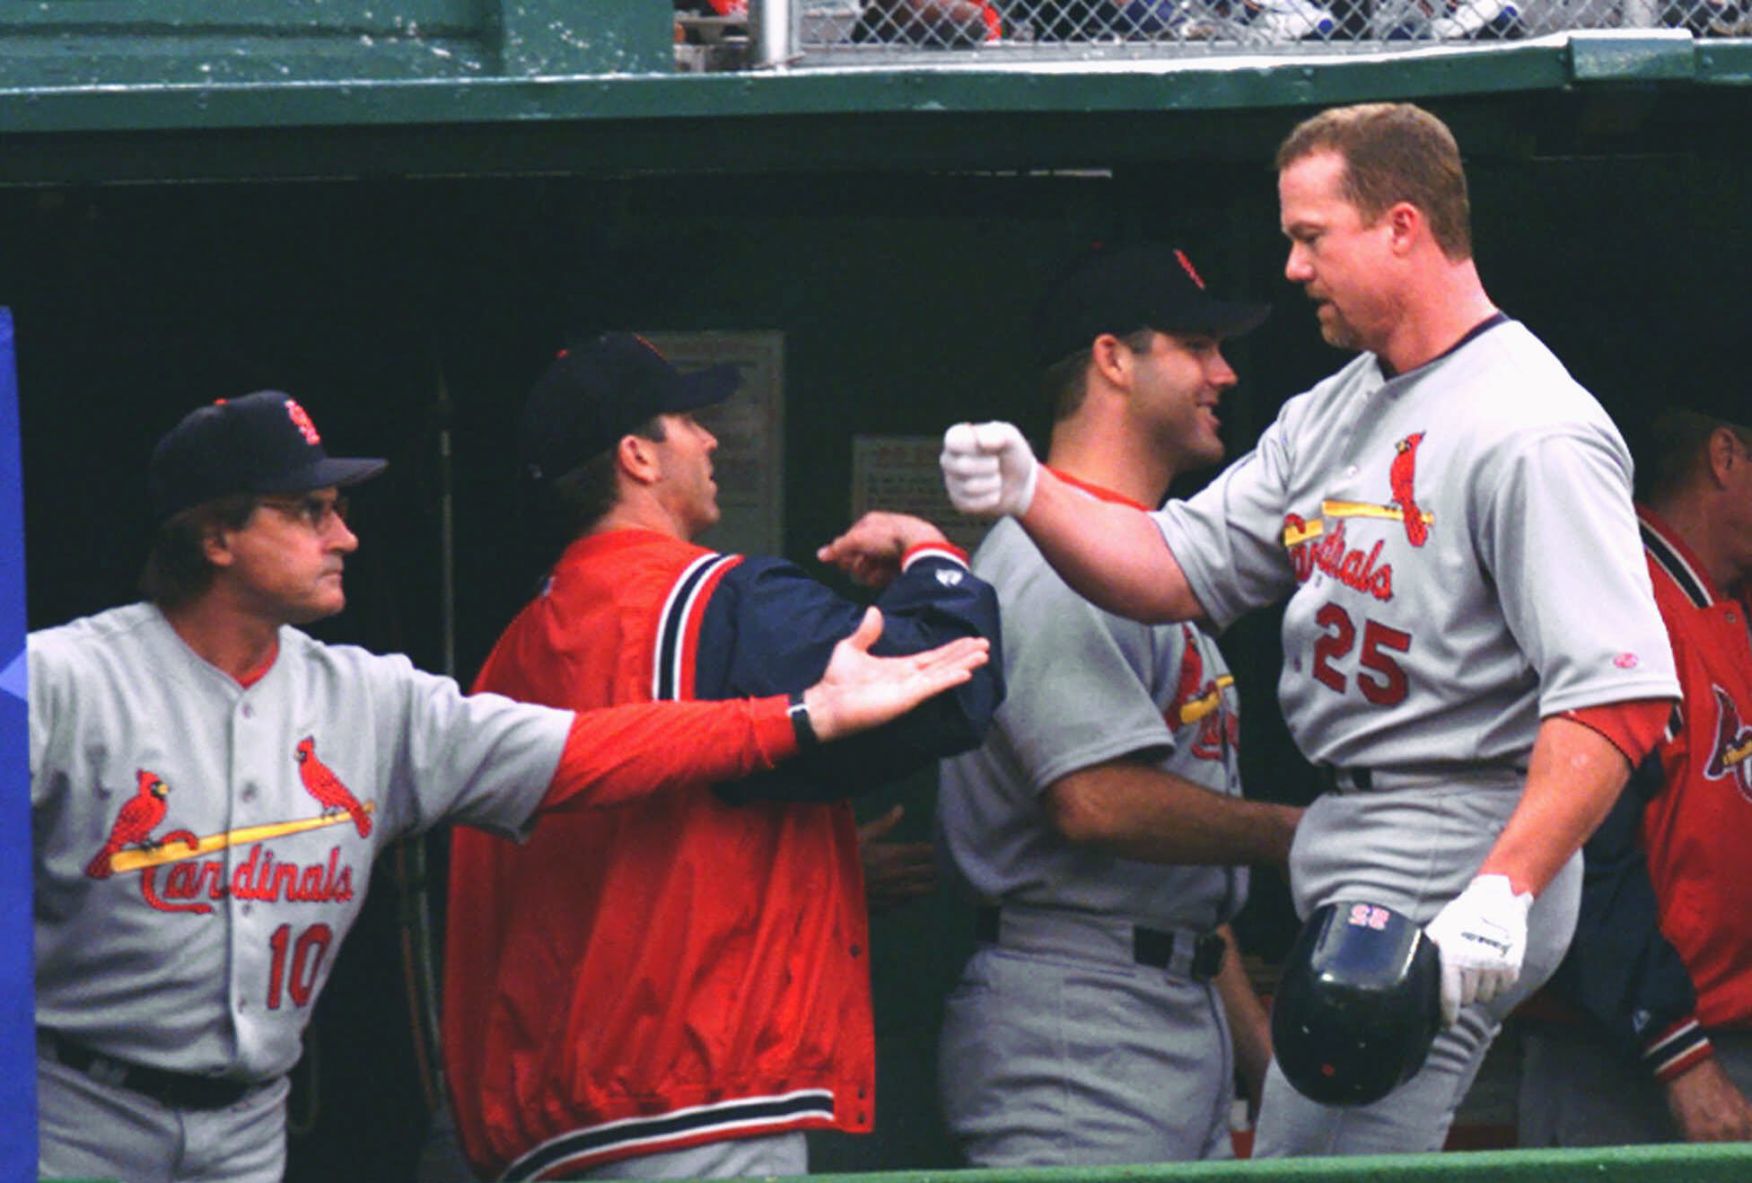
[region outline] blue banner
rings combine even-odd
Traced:
[[[35,1063],[31,885],[31,821],[29,803],[25,564],[19,423],[12,315],[0,306],[0,1180],[33,1179],[36,1175]]]

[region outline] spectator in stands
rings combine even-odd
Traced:
[[[1001,38],[1001,22],[999,13],[990,0],[870,0],[853,31],[852,40],[859,43],[878,42],[900,43],[929,48],[968,48]]]
[[[1718,36],[1741,37],[1752,35],[1752,6],[1744,0],[1670,0],[1664,5],[1662,15],[1663,23],[1669,26],[1685,28],[1698,36]]]
[[[1035,3],[1019,0],[1006,13],[1013,22],[1030,21],[1038,39],[1051,41],[1153,40],[1160,41],[1255,41],[1282,42],[1329,39],[1337,28],[1329,10],[1315,0],[1039,0]]]

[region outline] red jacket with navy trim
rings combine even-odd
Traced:
[[[1571,950],[1553,983],[1663,1080],[1674,1078],[1710,1054],[1707,1028],[1752,1028],[1752,936],[1741,921],[1752,907],[1752,692],[1752,607],[1743,588],[1737,598],[1717,589],[1681,539],[1650,510],[1637,508],[1656,600],[1668,632],[1683,693],[1676,719],[1585,849],[1582,908]]]
[[[457,830],[452,844],[443,1018],[447,1068],[461,1140],[476,1167],[508,1179],[562,1178],[608,1161],[730,1138],[812,1128],[868,1131],[874,1119],[874,1052],[867,965],[867,916],[853,815],[845,797],[979,743],[1003,692],[996,653],[972,681],[883,728],[806,752],[777,770],[736,784],[545,816],[523,847],[470,828]],[[820,679],[835,643],[853,631],[863,611],[780,560],[719,555],[657,532],[622,530],[582,538],[566,549],[542,594],[506,628],[475,687],[572,709],[666,698],[713,699],[798,691]],[[996,596],[951,552],[918,554],[878,600],[886,622],[876,653],[916,652],[968,634],[998,639]]]

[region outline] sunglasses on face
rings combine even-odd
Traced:
[[[312,530],[319,533],[326,529],[334,518],[346,523],[348,512],[348,504],[346,498],[340,495],[326,496],[316,494],[294,497],[261,497],[258,504],[280,513],[288,518],[302,523]]]

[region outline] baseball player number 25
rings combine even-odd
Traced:
[[[1367,701],[1379,706],[1395,706],[1407,697],[1408,685],[1404,670],[1390,654],[1410,652],[1412,636],[1408,633],[1366,618],[1362,632],[1362,644],[1356,681],[1357,689]],[[1333,663],[1348,656],[1357,643],[1357,628],[1349,613],[1338,604],[1329,602],[1318,610],[1315,620],[1325,633],[1315,641],[1312,676],[1323,685],[1341,695],[1347,692],[1347,676],[1334,667]],[[1379,677],[1367,676],[1366,669]]]

